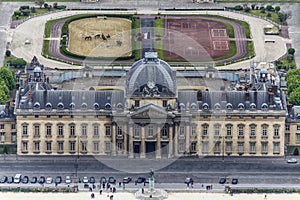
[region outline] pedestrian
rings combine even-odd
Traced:
[[[117,192],[116,191],[116,188],[114,186],[113,188],[113,193]]]
[[[125,190],[125,183],[123,183],[123,190]]]
[[[112,188],[110,188],[110,192],[112,192]]]
[[[105,189],[105,183],[103,181],[102,186],[102,188]]]
[[[102,193],[102,189],[101,188],[99,192],[101,196]]]
[[[95,196],[94,193],[91,193],[91,197],[92,199],[96,197]]]
[[[89,191],[92,192],[92,187],[89,187]]]
[[[119,187],[121,187],[121,182],[119,182]]]
[[[264,199],[266,200],[267,199],[267,195],[266,193]]]
[[[144,194],[144,188],[142,188],[142,194]]]

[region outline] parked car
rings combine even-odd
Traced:
[[[21,174],[16,174],[14,178],[14,183],[20,183],[21,181],[21,176],[22,178]]]
[[[186,184],[193,184],[194,182],[192,178],[186,178],[184,182]]]
[[[146,180],[146,178],[142,177],[138,177],[136,181],[136,183],[144,183]]]
[[[226,178],[225,177],[221,177],[219,180],[219,183],[222,184],[226,183]]]
[[[9,176],[7,180],[7,183],[13,183],[14,181],[14,177],[10,176]]]
[[[30,183],[37,183],[37,177],[32,177]]]
[[[113,177],[109,177],[108,180],[109,183],[112,184],[116,184],[116,179]]]
[[[232,183],[233,184],[237,184],[238,183],[238,179],[236,178],[232,178],[231,184]]]
[[[30,181],[29,180],[28,176],[24,176],[22,180],[23,185],[24,184],[26,184]]]
[[[92,184],[96,183],[95,182],[95,178],[94,177],[90,177],[89,183],[90,182]]]
[[[132,178],[130,177],[124,177],[123,179],[123,183],[127,183],[126,184],[130,182],[131,182]]]
[[[60,184],[62,181],[62,177],[61,176],[57,176],[55,179],[55,183],[58,184]]]
[[[66,184],[70,184],[72,182],[70,176],[66,176],[65,178],[65,182]]]
[[[85,183],[89,183],[89,181],[88,177],[83,177],[82,182]]]
[[[291,158],[287,160],[287,163],[297,163],[297,159],[295,158]]]
[[[45,177],[43,176],[41,176],[38,181],[38,183],[43,184],[45,183]]]
[[[53,182],[53,178],[51,177],[47,177],[46,182],[46,184],[52,184]]]
[[[3,176],[0,181],[0,183],[6,183],[8,178],[7,176]]]
[[[101,183],[106,183],[107,182],[106,177],[101,177],[100,180]]]

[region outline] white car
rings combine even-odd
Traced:
[[[287,163],[297,163],[297,159],[293,158],[291,158],[287,160]]]
[[[53,178],[52,177],[48,177],[46,180],[46,184],[50,184],[53,183]]]
[[[66,184],[70,184],[72,182],[70,176],[66,176],[65,181]]]
[[[89,183],[89,181],[88,177],[83,177],[82,182],[85,183]]]

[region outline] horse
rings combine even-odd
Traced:
[[[85,36],[85,38],[83,39],[88,40],[92,40],[92,37],[90,36]]]
[[[101,35],[99,34],[101,33],[97,34],[94,36],[95,39],[100,38]]]
[[[101,36],[104,41],[108,40],[107,39],[103,33],[102,34]]]
[[[109,34],[105,37],[108,39],[111,37]]]

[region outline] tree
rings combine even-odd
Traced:
[[[6,86],[7,86],[9,90],[13,90],[15,88],[16,84],[15,76],[13,72],[7,67],[4,67],[0,68],[0,79],[2,82],[3,80]]]
[[[245,7],[244,10],[246,12],[250,12],[252,10],[248,7]]]
[[[6,57],[10,57],[11,55],[11,51],[10,50],[6,50],[6,54],[5,52]]]
[[[9,90],[7,86],[3,80],[1,80],[0,83],[0,104],[5,104],[6,102],[9,98]]]
[[[300,93],[299,89],[300,91],[300,87],[297,91],[293,91],[289,96],[289,100],[288,98],[290,104],[296,105],[300,105]]]
[[[280,12],[278,14],[278,18],[280,21],[281,22],[285,22],[286,18],[287,20],[287,15]]]
[[[14,10],[14,16],[20,16],[22,12],[20,10],[16,10],[15,12]]]
[[[35,3],[36,5],[40,6],[41,9],[44,4],[46,2],[43,0],[36,0]]]
[[[266,8],[267,11],[274,11],[274,7],[273,9],[272,5],[267,5]]]
[[[15,67],[20,68],[24,67],[27,63],[26,62],[25,60],[21,58],[16,58],[18,59],[14,59],[10,61],[10,64]]]
[[[252,10],[254,10],[256,6],[257,5],[253,4],[251,6]]]
[[[289,48],[288,50],[288,54],[293,55],[295,54],[295,49],[293,48]]]
[[[44,8],[47,9],[49,5],[46,3],[44,3]]]
[[[294,60],[294,56],[292,55],[288,55],[287,58],[288,63],[290,63]]]
[[[276,6],[275,8],[275,12],[277,12],[277,14],[280,10],[281,9],[280,6]]]

